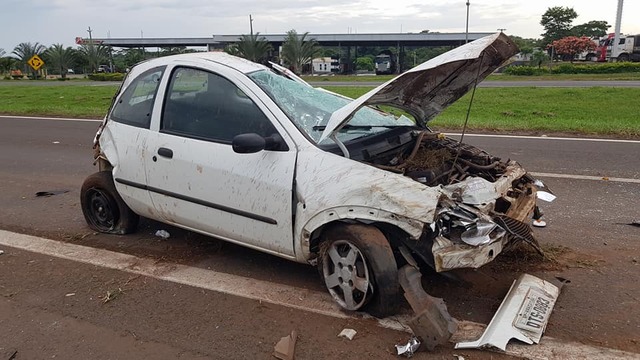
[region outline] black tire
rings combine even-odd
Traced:
[[[630,61],[630,58],[628,54],[620,54],[617,59],[619,63],[620,62],[626,62]]]
[[[116,190],[112,175],[109,171],[102,171],[93,174],[86,178],[81,189],[81,205],[84,216],[87,223],[92,229],[103,233],[118,234],[127,234],[135,231],[139,221],[139,215],[135,214],[125,203]]]
[[[342,224],[336,226],[332,226],[323,232],[323,240],[320,245],[318,268],[325,285],[336,302],[344,309],[350,311],[366,311],[377,317],[383,317],[397,313],[399,292],[398,270],[392,249],[383,233],[375,227],[357,224]]]

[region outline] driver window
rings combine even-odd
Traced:
[[[234,84],[224,77],[198,69],[181,67],[174,70],[171,77],[165,101],[161,130],[163,132],[200,139],[226,143],[230,143],[236,135],[247,133],[256,133],[264,137],[270,136],[277,132],[270,121],[251,99]]]

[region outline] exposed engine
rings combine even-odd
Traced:
[[[447,137],[440,133],[421,132],[416,137],[413,147],[404,148],[393,156],[382,159],[384,163],[375,164],[378,167],[403,174],[417,181],[429,186],[440,185],[448,185],[465,180],[468,176],[479,177],[492,182],[504,174],[507,164],[501,161],[499,157],[492,156],[483,150]]]

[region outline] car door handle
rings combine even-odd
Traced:
[[[173,156],[173,152],[171,149],[162,147],[160,148],[159,148],[157,152],[160,156],[168,158],[172,158]]]

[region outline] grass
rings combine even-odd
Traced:
[[[0,87],[0,112],[9,115],[34,115],[88,118],[100,118],[104,116],[118,87],[116,86],[87,86],[80,85],[76,86],[7,86]]]
[[[637,100],[640,96],[640,88],[616,88],[604,87],[582,88],[523,88],[478,88],[476,94],[469,121],[469,128],[478,131],[516,132],[525,133],[565,133],[632,138],[640,138],[640,123]],[[89,118],[100,118],[105,115],[117,86],[78,86],[14,86],[0,87],[0,113],[11,115],[38,115]],[[456,130],[462,128],[470,96],[469,94],[452,105],[429,124],[435,128]],[[354,98],[368,91],[372,87],[348,87],[322,86],[330,90]]]
[[[520,76],[501,74],[493,74],[486,78],[487,81],[550,81],[554,80],[569,81],[580,81],[603,80],[640,80],[640,73],[636,72],[630,73],[604,74],[551,74],[536,76]],[[391,79],[395,75],[360,76],[346,75],[335,75],[331,76],[302,76],[305,81],[316,83],[325,82],[329,83],[334,82],[377,82],[382,83]]]
[[[617,88],[603,87],[581,88],[521,88],[477,88],[468,126],[470,130],[539,133],[550,133],[555,132],[640,138],[640,120],[638,116],[637,100],[640,96],[640,88]],[[448,108],[429,124],[436,128],[459,129],[463,127],[470,96],[469,93]],[[337,87],[325,86],[326,89],[354,98],[368,91],[372,87]]]

